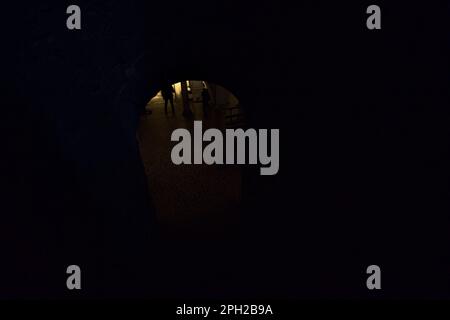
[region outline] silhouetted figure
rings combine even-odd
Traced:
[[[209,90],[207,88],[203,88],[202,92],[203,110],[204,116],[207,117],[208,115],[208,110],[210,98]]]
[[[171,106],[172,110],[172,113],[175,114],[175,111],[173,97],[173,93],[175,92],[172,85],[168,84],[165,84],[161,91],[162,96],[165,102],[165,111],[166,115],[168,113],[167,109],[169,101],[170,101]]]

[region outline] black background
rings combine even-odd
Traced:
[[[0,224],[1,267],[0,298],[104,298],[159,297],[160,292],[181,298],[446,298],[450,296],[448,152],[449,63],[449,4],[445,1],[414,3],[405,1],[377,2],[382,10],[382,31],[366,29],[366,8],[373,2],[299,1],[293,4],[270,1],[76,1],[82,10],[82,31],[68,31],[66,9],[71,3],[22,2],[2,4],[2,66],[1,79],[2,177]],[[224,85],[238,96],[249,115],[251,128],[280,128],[280,173],[274,177],[260,176],[258,168],[247,168],[244,177],[244,221],[233,242],[213,249],[228,262],[215,267],[217,272],[195,280],[199,287],[164,283],[158,260],[165,244],[159,243],[144,173],[135,137],[140,113],[165,76],[172,80],[201,79]],[[65,288],[65,267],[78,263],[84,271],[82,291],[73,293]],[[382,268],[382,291],[373,292],[366,289],[366,268],[373,263]],[[189,35],[191,30],[202,30],[203,38],[195,43]],[[237,265],[239,272],[227,273],[225,265]],[[192,262],[179,260],[180,269]]]

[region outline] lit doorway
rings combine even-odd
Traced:
[[[145,168],[151,197],[156,209],[159,222],[170,230],[177,230],[184,229],[188,232],[199,234],[204,232],[216,234],[238,225],[242,193],[242,174],[241,167],[237,166],[211,165],[187,165],[175,166],[171,160],[171,151],[175,143],[171,142],[171,133],[178,128],[184,128],[193,132],[193,121],[202,121],[204,130],[208,128],[216,128],[221,130],[245,126],[245,116],[237,97],[228,90],[221,86],[202,81],[187,81],[172,84],[173,91],[174,113],[170,111],[166,114],[165,109],[165,100],[161,91],[156,94],[149,102],[146,107],[146,111],[141,118],[138,133],[141,155]],[[187,117],[183,116],[186,106],[191,110],[191,116]],[[204,100],[207,92],[207,101]]]

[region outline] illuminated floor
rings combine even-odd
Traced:
[[[185,230],[193,236],[199,236],[204,233],[215,234],[222,231],[226,232],[227,228],[236,224],[238,217],[237,209],[239,205],[241,193],[241,172],[238,166],[225,166],[187,165],[177,166],[172,163],[170,156],[171,150],[174,145],[170,140],[171,134],[176,128],[186,128],[193,132],[193,120],[202,120],[204,129],[211,127],[221,127],[223,124],[221,111],[211,109],[208,119],[203,118],[202,103],[191,103],[191,108],[194,114],[194,119],[187,119],[182,116],[182,103],[181,96],[177,95],[175,102],[176,115],[172,114],[169,104],[167,116],[164,111],[164,102],[160,95],[155,97],[146,108],[152,110],[152,114],[143,116],[140,124],[139,137],[141,148],[141,155],[143,159],[149,183],[150,193],[157,210],[159,221],[170,230]]]

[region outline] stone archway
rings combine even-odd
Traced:
[[[189,233],[202,233],[217,234],[224,231],[232,225],[238,225],[240,207],[242,198],[242,168],[237,166],[209,165],[197,166],[176,166],[171,161],[171,135],[174,130],[181,128],[193,130],[193,121],[201,121],[205,127],[222,130],[244,126],[244,118],[239,101],[233,93],[221,86],[204,81],[185,81],[189,90],[187,101],[183,92],[182,82],[173,83],[175,114],[170,110],[166,113],[164,100],[161,91],[154,95],[146,106],[146,111],[142,114],[138,130],[138,138],[142,160],[146,171],[151,197],[154,203],[159,221],[164,227],[190,230]],[[183,107],[187,103],[193,115],[185,118]],[[204,95],[205,90],[210,102],[205,105]]]

